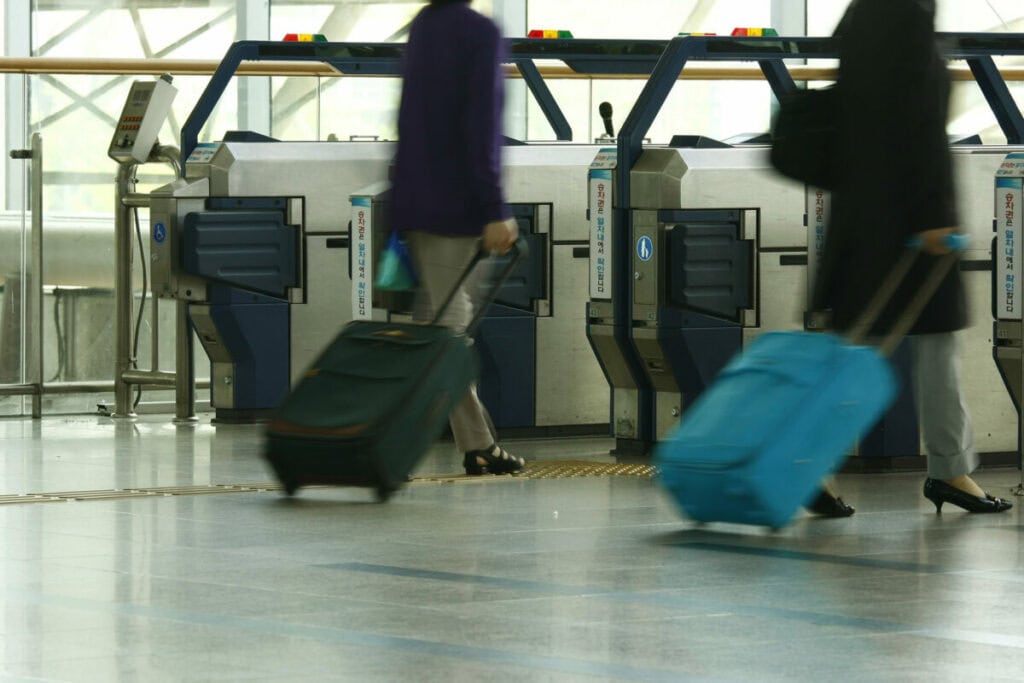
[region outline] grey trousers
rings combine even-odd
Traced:
[[[952,479],[971,472],[978,466],[978,457],[974,447],[972,424],[965,403],[961,386],[961,354],[962,340],[957,333],[917,335],[910,337],[912,356],[912,374],[920,429],[927,458],[927,476],[937,479]]]
[[[420,283],[414,316],[416,321],[425,322],[432,320],[436,309],[443,304],[478,248],[478,238],[443,236],[424,232],[412,231],[404,235],[414,261]],[[486,409],[478,398],[475,386],[471,386],[449,417],[450,423],[457,449],[462,452],[485,449],[495,443],[495,436],[491,429],[491,421]],[[458,331],[464,330],[470,321],[477,305],[476,297],[478,273],[475,273],[462,287],[439,322]]]

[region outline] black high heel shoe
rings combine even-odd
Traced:
[[[515,457],[495,444],[486,449],[471,451],[464,453],[464,468],[467,475],[473,476],[487,474],[507,474],[519,471],[525,466],[525,461],[521,458]]]
[[[1013,507],[1012,503],[1006,500],[992,496],[986,493],[984,497],[977,497],[940,480],[927,478],[924,484],[923,493],[936,507],[936,512],[940,514],[943,503],[948,502],[972,513],[994,513],[1006,511]]]
[[[806,508],[813,513],[823,517],[840,518],[852,516],[855,512],[854,508],[843,501],[841,497],[832,495],[829,491],[823,488],[818,494],[815,499],[806,505]]]

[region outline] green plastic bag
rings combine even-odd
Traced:
[[[374,283],[374,287],[381,290],[400,291],[412,289],[417,283],[411,257],[404,242],[400,238],[397,232],[392,232],[387,245],[381,253],[377,268],[377,273]]]

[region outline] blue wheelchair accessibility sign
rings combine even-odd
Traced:
[[[652,239],[647,236],[642,236],[637,240],[636,248],[637,256],[644,262],[649,261],[653,255],[654,247]]]
[[[162,244],[166,240],[167,234],[165,225],[161,222],[157,222],[153,228],[153,237],[154,241],[158,244]]]

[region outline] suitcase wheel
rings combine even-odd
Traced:
[[[295,495],[299,487],[297,483],[292,480],[286,479],[282,481],[283,490],[286,495],[290,497]]]
[[[380,484],[376,489],[377,501],[380,503],[386,503],[397,489],[396,487],[391,486],[384,484]]]

